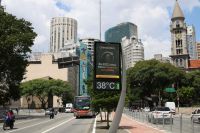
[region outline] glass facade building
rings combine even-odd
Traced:
[[[138,37],[137,32],[137,26],[135,24],[128,22],[124,22],[126,23],[121,23],[116,26],[109,29],[105,32],[105,42],[108,42],[121,43],[122,39],[122,38],[127,37],[125,38],[130,39],[133,35],[136,39]]]

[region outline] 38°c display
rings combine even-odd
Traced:
[[[99,42],[95,42],[94,49],[94,88],[98,90],[121,90],[121,49],[121,45],[118,43],[111,43]]]

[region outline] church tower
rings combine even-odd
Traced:
[[[187,27],[185,21],[184,23],[185,18],[183,13],[181,9],[177,0],[176,1],[173,13],[171,20],[170,28],[171,36],[171,55],[170,55],[173,65],[176,65],[174,66],[182,68],[184,69],[188,68],[189,55],[188,51],[187,40]]]

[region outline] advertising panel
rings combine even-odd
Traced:
[[[88,68],[87,57],[88,53],[87,46],[85,44],[81,43],[80,44],[80,87],[79,92],[80,90],[79,94],[82,96],[83,95],[87,95],[87,86],[84,81],[87,80],[88,76]]]

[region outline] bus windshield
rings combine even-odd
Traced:
[[[79,97],[75,97],[75,107],[76,109],[85,110],[89,110],[90,108],[90,97],[86,96],[88,97],[81,96]]]

